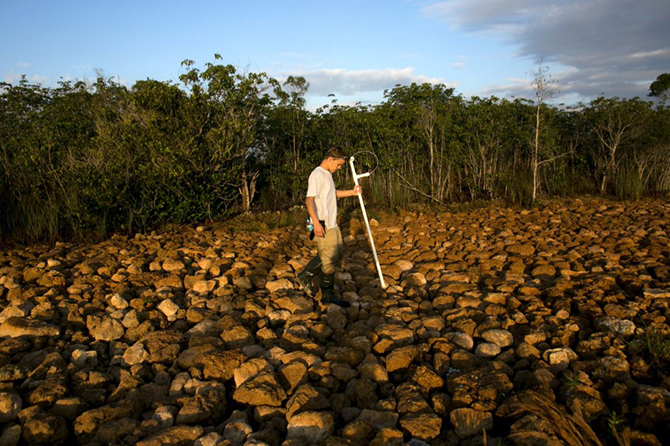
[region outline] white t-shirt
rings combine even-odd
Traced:
[[[310,173],[308,184],[307,197],[315,197],[315,204],[318,219],[326,222],[326,228],[333,228],[337,226],[337,202],[336,189],[331,172],[319,166]]]

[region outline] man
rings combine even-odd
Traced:
[[[306,206],[313,225],[313,234],[317,248],[318,256],[311,260],[304,270],[297,275],[303,287],[310,296],[315,296],[313,280],[318,274],[320,280],[321,298],[321,303],[333,303],[340,306],[349,306],[349,302],[336,298],[334,294],[334,276],[337,263],[341,260],[343,249],[342,235],[337,224],[337,198],[356,196],[363,191],[359,185],[353,189],[344,191],[336,190],[332,174],[340,169],[345,163],[346,156],[341,148],[336,147],[329,150],[326,154],[320,165],[315,168],[310,175],[306,197]]]

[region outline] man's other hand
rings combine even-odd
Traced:
[[[325,235],[325,230],[322,225],[318,222],[315,222],[313,225],[313,229],[315,236],[320,237],[324,237]]]

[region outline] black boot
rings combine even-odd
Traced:
[[[321,303],[325,304],[332,303],[342,307],[350,307],[350,302],[340,299],[335,296],[334,289],[334,273],[328,274],[320,273],[321,285]]]
[[[301,285],[307,294],[311,297],[316,296],[316,290],[314,285],[313,280],[316,275],[320,273],[322,264],[321,259],[317,256],[310,261],[306,266],[297,276]]]

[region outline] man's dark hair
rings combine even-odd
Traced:
[[[336,159],[346,159],[347,157],[344,151],[341,147],[333,147],[328,150],[325,155],[324,159],[327,159],[328,157],[332,157]]]

